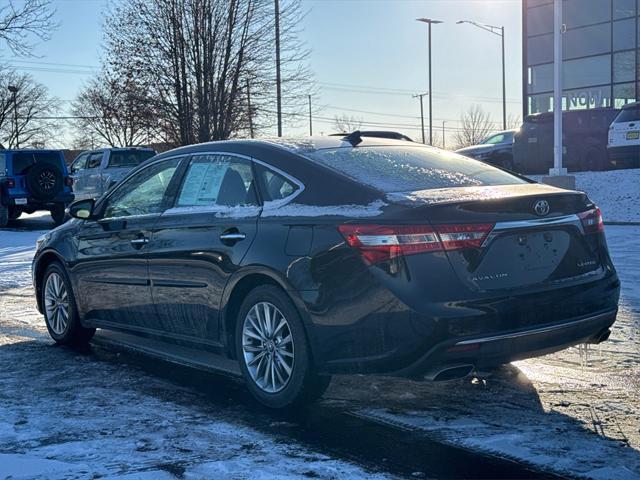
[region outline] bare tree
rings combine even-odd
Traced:
[[[106,51],[104,69],[117,77],[133,76],[149,87],[148,100],[155,111],[159,139],[174,144],[187,144],[247,135],[251,123],[257,131],[273,124],[275,92],[273,34],[273,0],[121,0],[108,17],[105,28]],[[284,106],[294,115],[303,110],[309,89],[302,87],[310,78],[305,63],[307,57],[296,33],[301,13],[300,0],[289,0],[281,10],[281,41],[283,53],[282,74]],[[248,107],[248,88],[251,88],[251,112]]]
[[[460,122],[461,126],[452,136],[457,148],[461,148],[479,143],[490,133],[494,130],[493,125],[490,119],[490,115],[483,110],[481,106],[477,105],[472,105],[461,117]]]
[[[148,93],[148,86],[140,83],[131,71],[127,76],[115,76],[107,72],[103,72],[95,78],[79,93],[72,106],[72,113],[75,118],[73,124],[82,135],[75,140],[79,143],[88,143],[95,144],[97,139],[99,143],[114,147],[132,146],[149,143],[159,130],[151,99]]]
[[[358,130],[362,127],[362,119],[351,116],[349,116],[342,114],[344,115],[337,115],[334,117],[335,127],[338,132],[343,133],[349,133]]]
[[[507,118],[507,128],[510,129],[518,129],[520,128],[522,124],[522,120],[520,115],[514,114],[510,114]]]
[[[53,139],[57,124],[53,117],[59,105],[59,100],[50,96],[45,86],[36,82],[30,75],[18,73],[9,69],[0,69],[0,137],[4,146],[8,148],[14,148],[18,146],[30,146],[39,147]],[[15,87],[15,100],[14,93],[7,90],[9,86]],[[17,127],[15,120],[17,112]]]
[[[27,56],[32,54],[33,39],[48,40],[52,31],[56,26],[53,20],[54,13],[50,0],[23,0],[18,7],[13,0],[6,0],[0,8],[0,41],[4,42],[14,54]]]

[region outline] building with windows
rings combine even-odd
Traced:
[[[640,98],[640,0],[564,0],[563,11],[563,22],[567,25],[563,40],[563,61],[564,75],[563,110],[584,109],[602,107],[619,107]],[[523,0],[523,95],[524,115],[551,111],[553,106],[553,37],[554,9],[553,0]]]

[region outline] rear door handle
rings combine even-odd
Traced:
[[[246,238],[246,234],[239,232],[232,232],[228,233],[224,233],[219,236],[220,240],[230,242],[235,242],[243,240]]]
[[[138,238],[130,241],[131,244],[136,245],[143,245],[148,243],[150,239],[146,238]]]

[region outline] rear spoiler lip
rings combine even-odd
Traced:
[[[586,193],[575,190],[567,190],[547,185],[536,183],[532,184],[525,184],[490,186],[458,187],[387,193],[386,201],[393,204],[401,204],[407,206],[425,206],[498,200],[516,197],[530,197],[554,195],[581,195],[586,197]]]

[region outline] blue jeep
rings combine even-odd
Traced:
[[[0,150],[0,227],[5,227],[9,221],[17,219],[23,212],[32,213],[37,210],[49,210],[56,225],[63,223],[65,218],[65,207],[75,199],[71,188],[73,181],[68,172],[62,151],[56,150],[26,150]]]

